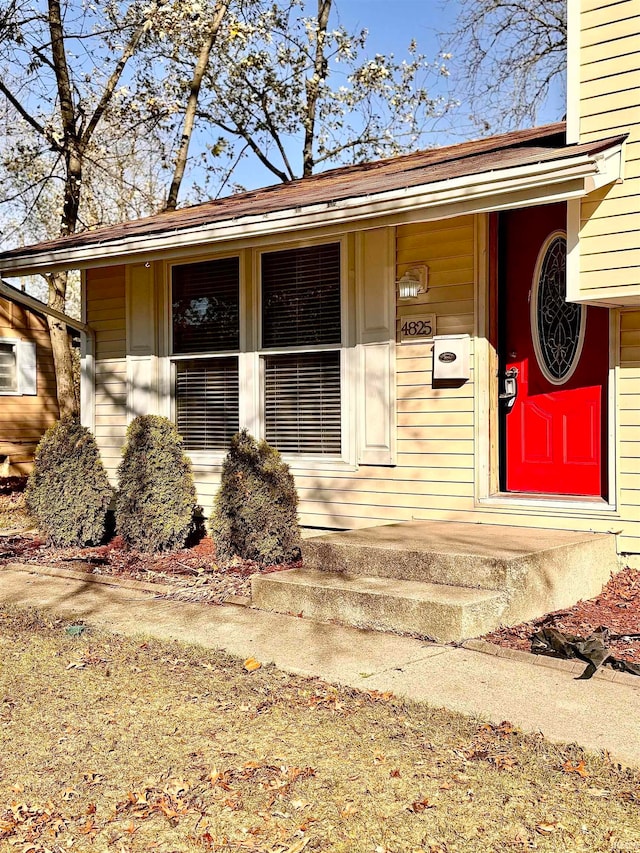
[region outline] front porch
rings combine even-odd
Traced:
[[[444,522],[414,521],[315,536],[303,542],[303,568],[252,577],[252,605],[260,609],[297,614],[322,622],[333,621],[363,627],[416,634],[445,642],[455,641],[487,633],[502,624],[515,624],[596,595],[619,566],[614,535],[552,529],[548,530],[497,525]]]

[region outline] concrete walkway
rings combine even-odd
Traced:
[[[155,599],[143,591],[4,569],[0,571],[0,603],[33,606],[52,613],[80,618],[89,624],[127,635],[142,634],[225,650],[244,659],[253,656],[263,663],[272,662],[287,672],[313,676],[367,690],[392,691],[399,695],[499,722],[506,719],[525,731],[540,731],[553,741],[578,742],[591,751],[606,750],[618,761],[640,767],[640,677],[636,686],[630,675],[616,682],[599,678],[578,682],[565,666],[556,668],[497,657],[461,648],[429,644],[414,639],[327,624],[230,605],[221,607]]]

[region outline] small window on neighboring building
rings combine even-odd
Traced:
[[[172,326],[175,415],[176,424],[188,451],[226,451],[231,438],[239,429],[239,381],[238,356],[229,354],[240,349],[240,302],[239,257],[233,257],[175,266],[172,271]]]
[[[0,342],[0,393],[16,393],[18,390],[17,348],[17,342]]]

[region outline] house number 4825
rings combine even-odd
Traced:
[[[415,315],[411,316],[402,316],[400,327],[402,341],[415,340],[430,338],[435,334],[435,315]]]

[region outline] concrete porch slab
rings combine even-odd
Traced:
[[[509,570],[524,563],[547,563],[552,558],[561,558],[569,552],[594,553],[594,545],[601,546],[610,570],[617,566],[614,535],[586,532],[450,522],[413,521],[320,535],[303,541],[304,565],[326,571],[344,571],[355,574],[381,576],[501,590],[509,579]]]
[[[573,604],[579,600],[597,595],[618,567],[614,535],[572,531],[464,523],[415,521],[336,533],[332,532],[305,539],[303,546],[303,569],[257,577],[253,582],[252,600],[255,607],[287,613],[301,613],[321,621],[334,620],[349,624],[416,633],[444,640],[459,640],[485,633],[503,624],[515,624]],[[465,600],[463,593],[492,592],[491,596]]]

